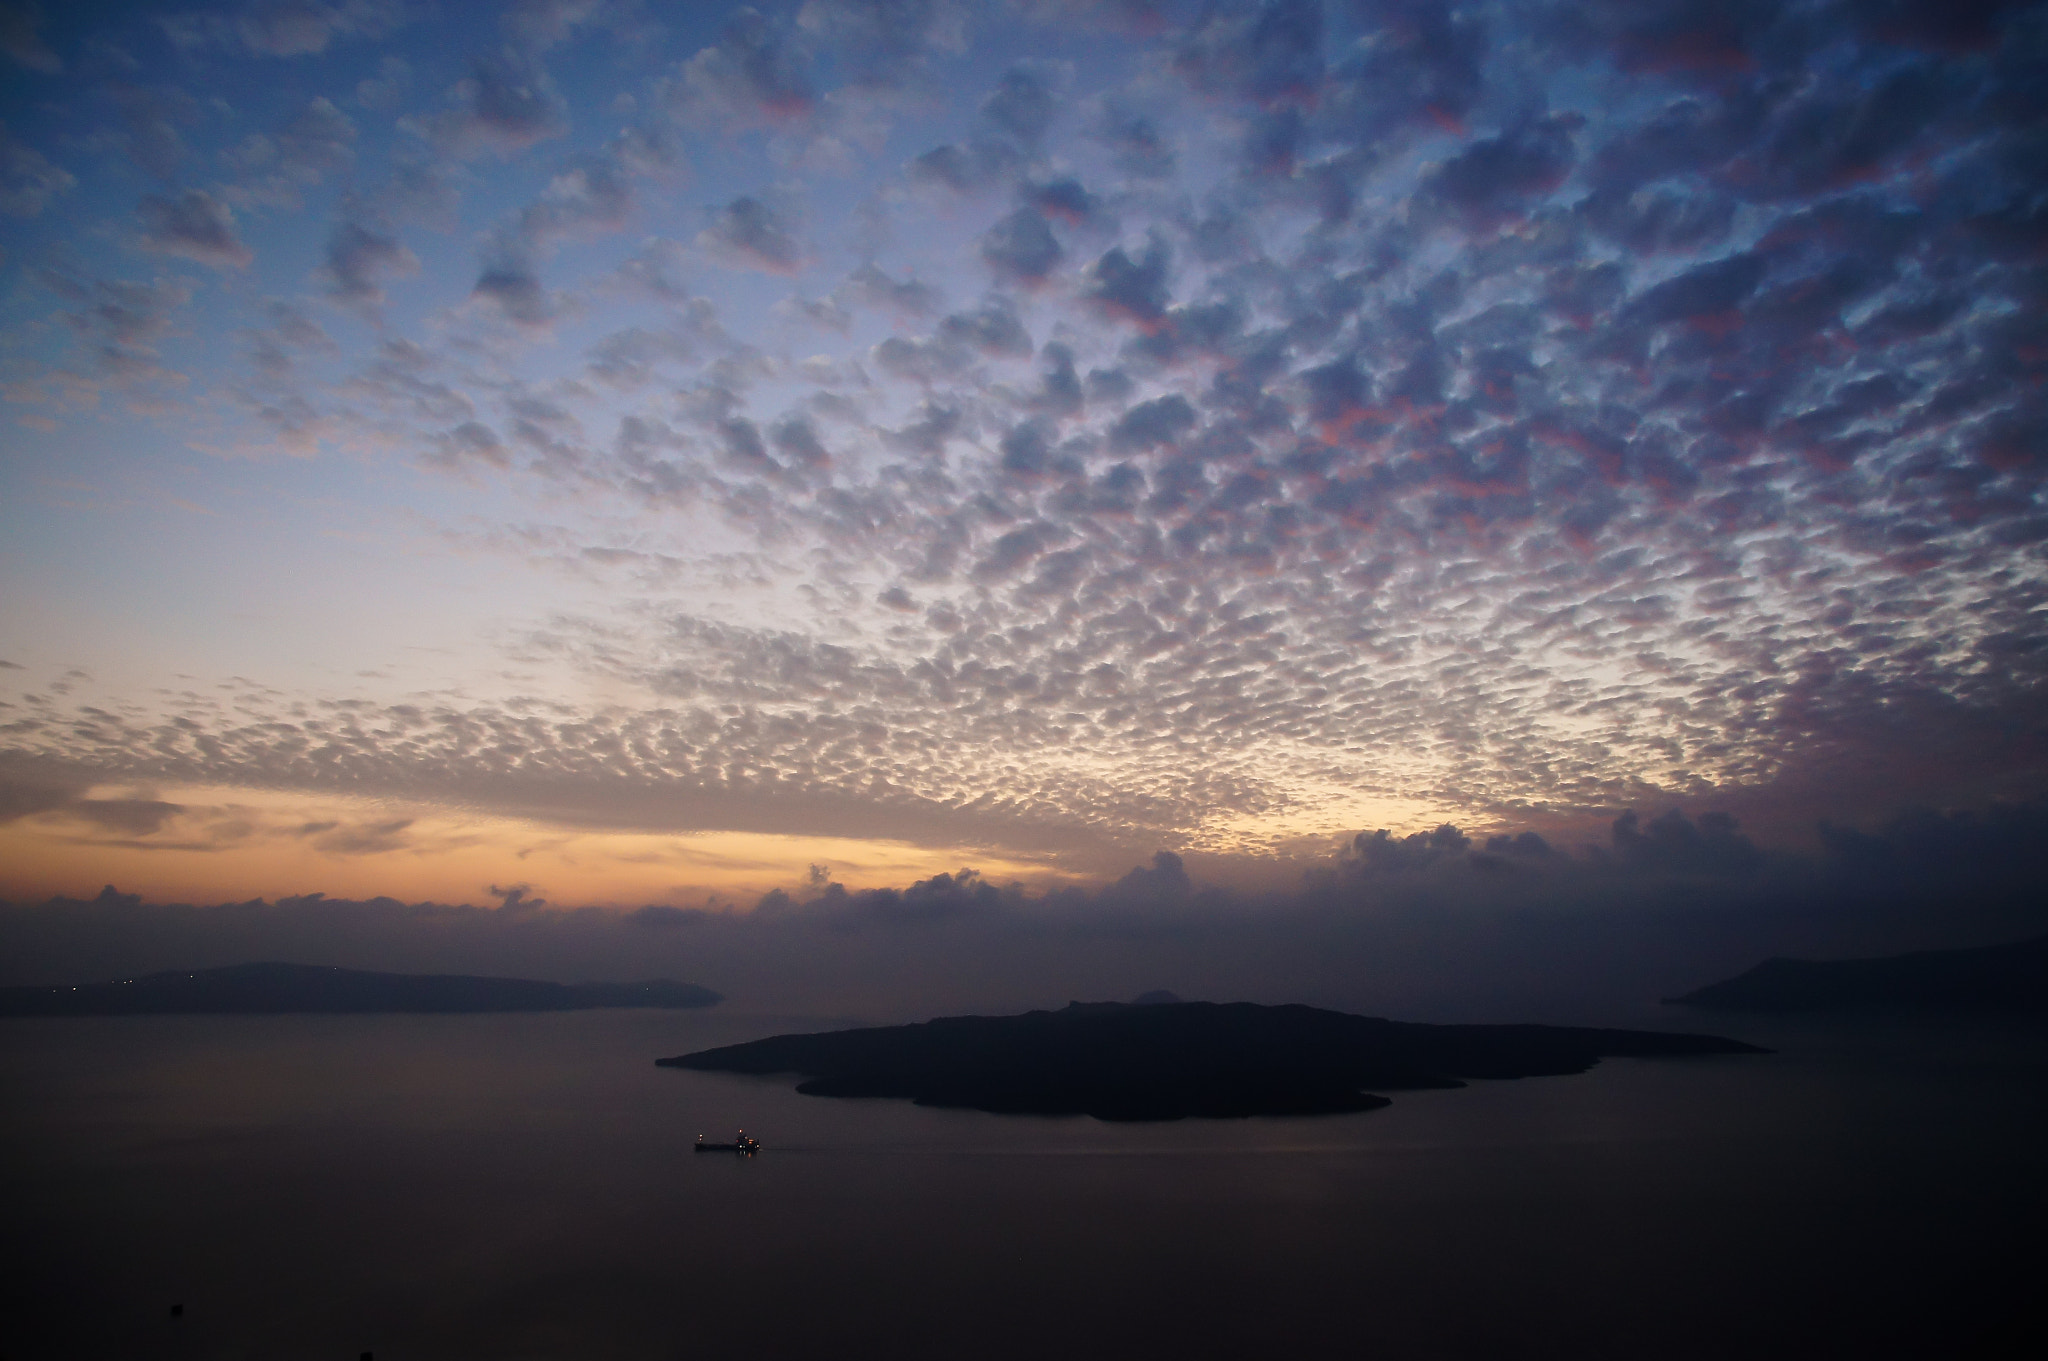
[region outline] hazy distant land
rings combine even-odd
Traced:
[[[12,987],[0,989],[0,1016],[63,1016],[140,1014],[429,1013],[536,1012],[616,1008],[693,1008],[715,1005],[721,995],[698,985],[665,980],[619,983],[564,984],[535,980],[458,975],[418,975],[354,970],[337,967],[267,962],[144,975],[132,979],[72,987]]]
[[[1141,1005],[1075,1003],[1062,1010],[1003,1017],[949,1017],[914,1025],[780,1036],[658,1060],[662,1066],[753,1074],[793,1073],[803,1077],[798,1092],[819,1096],[907,1098],[918,1104],[1020,1114],[1085,1114],[1112,1121],[1326,1114],[1372,1110],[1391,1103],[1366,1090],[1461,1087],[1463,1080],[1583,1073],[1603,1057],[1762,1053],[1754,1046],[1713,1036],[1527,1025],[1435,1025],[1403,1023],[1292,1005],[1181,1003]]]
[[[1669,1000],[1673,1003],[1709,1009],[1772,1012],[1873,1008],[1919,1009],[1964,1012],[2048,1013],[2048,936],[1972,949],[1919,952],[1886,957],[1833,961],[1771,959],[1737,976]]]

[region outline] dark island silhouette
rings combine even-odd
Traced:
[[[1391,1102],[1370,1091],[1457,1087],[1472,1079],[1579,1074],[1607,1056],[1676,1056],[1762,1053],[1754,1046],[1713,1036],[1533,1025],[1435,1025],[1403,1023],[1307,1007],[1160,1001],[1147,1004],[1083,1004],[1007,1017],[949,1017],[912,1025],[780,1036],[658,1060],[660,1066],[750,1074],[802,1075],[797,1092],[817,1096],[906,1098],[920,1105],[1039,1115],[1086,1114],[1108,1122],[1333,1114],[1377,1109]]]
[[[458,975],[419,975],[365,971],[326,966],[268,962],[142,975],[130,979],[73,987],[0,987],[0,1017],[163,1014],[404,1013],[544,1012],[609,1008],[691,1008],[712,1006],[722,996],[698,985],[662,980],[622,983],[563,984],[536,980]]]
[[[1860,1009],[1903,1009],[1963,1012],[2048,1013],[2048,936],[1980,948],[1919,952],[1885,957],[1832,961],[1771,959],[1737,976],[1667,1001],[1704,1009],[1782,1013]]]

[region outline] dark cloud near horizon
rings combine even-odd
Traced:
[[[1496,836],[1482,849],[1451,825],[1402,839],[1362,833],[1354,849],[1293,892],[1242,894],[1202,886],[1177,855],[1163,852],[1103,887],[1032,894],[961,869],[899,888],[850,890],[815,872],[802,896],[778,889],[745,911],[652,905],[632,911],[550,908],[525,884],[479,888],[489,907],[307,897],[205,906],[151,905],[109,887],[94,899],[0,906],[0,952],[8,984],[90,982],[152,970],[273,958],[381,969],[492,973],[573,981],[665,975],[711,985],[741,1009],[839,1009],[892,1021],[957,1010],[994,1011],[1136,995],[1147,981],[1210,1000],[1302,1001],[1416,1019],[1609,1021],[1643,1016],[1656,1000],[1735,972],[1768,956],[1847,957],[2009,940],[2048,926],[2035,892],[2048,838],[2048,811],[2036,803],[1959,816],[1914,810],[1868,833],[1833,831],[1818,857],[1762,853],[1727,818],[1624,815],[1608,844],[1562,852],[1530,833]]]

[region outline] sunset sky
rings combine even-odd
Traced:
[[[1872,828],[1910,808],[1979,810],[2048,793],[2048,9],[2023,5],[1672,0],[1549,3],[812,0],[750,8],[600,0],[64,5],[0,5],[0,899],[123,891],[195,904],[308,893],[484,904],[751,906],[763,893],[900,885],[964,867],[1041,889],[1111,880],[1164,849],[1213,884],[1292,884],[1372,829],[1604,841],[1616,817],[1729,814],[1758,846],[1814,847],[1819,826]]]

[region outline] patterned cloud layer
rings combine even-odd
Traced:
[[[1377,825],[1559,826],[1634,806],[1732,807],[1766,828],[2039,793],[2044,775],[2043,475],[2048,469],[2048,10],[1995,3],[1100,4],[823,0],[677,18],[654,6],[536,0],[482,17],[459,6],[254,4],[95,27],[84,18],[16,11],[0,155],[10,522],[131,484],[161,525],[179,497],[316,539],[346,521],[419,566],[414,594],[452,658],[416,684],[365,624],[362,674],[318,673],[284,646],[198,678],[146,640],[83,645],[13,605],[0,731],[21,817],[174,783],[398,798],[636,830],[777,832],[995,849],[1091,869],[1160,845],[1221,855],[1286,851]],[[83,546],[14,554],[16,579],[117,632],[116,585],[76,586]],[[198,577],[165,527],[148,570]]]

